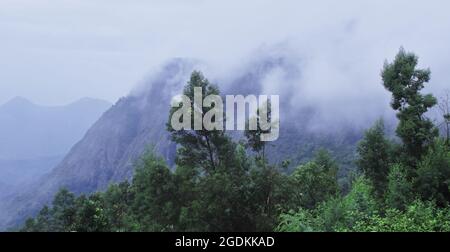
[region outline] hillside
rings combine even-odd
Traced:
[[[49,201],[59,188],[64,187],[76,193],[88,193],[105,189],[109,183],[122,181],[133,176],[133,165],[150,144],[172,165],[176,147],[170,141],[165,125],[167,121],[171,96],[180,92],[191,72],[198,66],[192,60],[176,59],[168,63],[156,74],[152,76],[138,92],[133,92],[128,96],[121,99],[102,116],[89,130],[83,139],[76,144],[55,169],[35,184],[5,204],[7,213],[19,213],[15,216],[7,215],[1,217],[1,226],[18,224],[26,216],[31,215],[45,203]],[[318,131],[310,127],[310,122],[319,112],[308,106],[299,108],[290,106],[290,100],[294,97],[288,92],[284,92],[282,107],[280,139],[269,145],[269,158],[274,162],[280,162],[287,159],[291,160],[291,167],[311,159],[314,152],[326,146],[341,165],[340,175],[343,176],[355,166],[352,162],[356,143],[362,135],[362,130],[342,124],[324,131]],[[251,64],[235,78],[219,84],[223,94],[241,94],[245,95],[263,90],[265,78],[276,70],[283,69],[286,79],[301,73],[288,59],[281,57],[267,57]],[[292,120],[292,116],[302,120]]]

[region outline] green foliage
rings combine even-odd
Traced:
[[[353,231],[364,232],[450,232],[450,211],[448,208],[440,209],[430,202],[415,201],[407,207],[405,211],[401,211],[397,209],[387,209],[385,214],[383,216],[379,215],[374,215],[364,221],[357,223],[353,229]]]
[[[391,155],[392,151],[392,145],[385,136],[384,123],[382,120],[378,120],[373,127],[367,130],[363,139],[359,144],[357,149],[359,156],[357,163],[358,167],[362,170],[366,177],[371,180],[375,188],[378,197],[382,197],[387,185],[387,177],[392,159]]]
[[[21,231],[72,231],[89,232],[118,231],[272,231],[284,206],[289,206],[290,194],[289,177],[280,172],[279,168],[266,164],[262,165],[260,159],[255,159],[246,155],[246,149],[241,145],[237,145],[233,155],[232,161],[227,169],[221,168],[209,173],[200,172],[192,167],[178,166],[175,172],[170,171],[165,162],[151,151],[144,155],[138,164],[131,184],[126,182],[110,186],[105,192],[99,192],[89,196],[83,195],[75,197],[65,189],[57,194],[52,208],[45,208],[34,218],[27,221]],[[327,158],[320,162],[328,163]]]
[[[373,190],[368,180],[362,177],[358,177],[353,183],[351,192],[346,197],[335,197],[323,202],[313,209],[309,209],[301,208],[297,211],[289,211],[288,213],[280,215],[280,222],[276,230],[279,231],[300,232],[307,231],[343,231],[350,230],[359,222],[364,221],[369,217],[376,214],[378,210],[378,206],[373,195]]]
[[[353,183],[352,189],[348,195],[344,199],[345,204],[350,212],[354,215],[358,216],[357,220],[364,218],[373,214],[378,210],[378,206],[376,201],[374,197],[374,190],[370,183],[367,179],[363,177],[358,177]]]
[[[282,232],[311,232],[319,230],[318,226],[321,226],[317,222],[318,220],[313,211],[306,209],[301,208],[297,211],[291,210],[287,213],[281,214],[280,217],[280,222],[275,231]]]
[[[25,221],[25,223],[24,227],[22,227],[21,231],[26,232],[44,232],[57,231],[53,229],[52,222],[51,210],[48,206],[44,206],[35,218],[30,218]]]
[[[378,209],[375,199],[371,195],[371,187],[366,179],[360,178],[354,182],[352,191],[345,198],[333,198],[323,203],[315,209],[311,210],[305,209],[301,209],[297,211],[290,211],[285,214],[280,215],[280,222],[276,230],[284,232],[332,231],[381,232],[426,232],[435,231],[446,232],[450,231],[450,208],[438,208],[434,203],[430,202],[415,201],[406,206],[405,210],[401,210],[394,208],[387,208],[382,214]]]
[[[413,187],[412,183],[408,179],[404,167],[400,164],[394,164],[391,168],[388,177],[388,188],[385,197],[386,205],[392,208],[402,210],[411,202],[414,196],[413,193]]]
[[[108,219],[108,223],[110,224],[110,231],[124,231],[133,229],[133,220],[131,216],[131,210],[129,207],[134,200],[134,194],[128,181],[125,181],[119,184],[111,184],[107,190],[103,195],[104,208],[104,212]]]
[[[73,231],[82,232],[102,232],[109,231],[109,227],[108,218],[106,215],[102,199],[102,195],[94,194],[88,197],[83,195],[76,200],[76,219],[75,223],[71,226]]]
[[[53,224],[53,229],[60,231],[70,231],[72,223],[74,222],[75,214],[75,195],[69,192],[67,189],[63,188],[56,194],[52,204],[53,206],[52,210]]]
[[[272,231],[277,222],[278,216],[283,210],[288,208],[293,205],[292,198],[293,191],[290,182],[290,178],[280,172],[279,168],[271,165],[260,165],[253,168],[250,172],[251,186],[249,190],[251,200],[252,208],[255,209],[254,220],[256,226],[255,230],[268,231]]]
[[[232,142],[222,129],[207,130],[202,123],[200,130],[188,129],[176,130],[172,128],[171,121],[172,116],[179,107],[173,107],[170,112],[169,116],[169,120],[167,124],[167,129],[171,135],[171,139],[180,146],[177,150],[176,163],[180,166],[186,166],[203,169],[206,172],[212,172],[219,167],[227,166],[227,157],[232,156],[234,149]],[[194,71],[191,76],[190,80],[184,88],[184,95],[190,99],[190,114],[191,118],[183,118],[183,120],[191,120],[191,127],[194,128],[194,118],[196,113],[201,117],[211,109],[216,109],[217,103],[212,108],[208,108],[204,106],[199,106],[195,103],[194,94],[195,88],[202,88],[202,97],[204,98],[210,95],[219,95],[219,90],[217,86],[211,84],[200,72]]]
[[[392,64],[386,64],[382,74],[384,85],[393,94],[392,107],[398,111],[399,124],[396,134],[404,141],[402,146],[393,144],[384,136],[384,126],[381,120],[368,130],[358,147],[358,165],[363,172],[363,176],[350,177],[342,184],[349,185],[343,190],[339,186],[337,176],[339,168],[326,150],[319,150],[313,160],[295,160],[296,164],[301,163],[289,176],[286,172],[289,162],[282,162],[281,166],[269,163],[265,156],[265,143],[258,141],[261,131],[248,131],[244,134],[247,139],[246,145],[234,142],[223,130],[209,131],[205,129],[176,131],[168,124],[168,129],[174,142],[179,145],[174,169],[169,168],[163,159],[155,154],[152,149],[143,155],[136,167],[132,181],[113,184],[104,192],[77,196],[62,188],[55,196],[51,206],[44,206],[36,216],[27,220],[20,231],[43,232],[58,231],[62,232],[183,231],[297,231],[450,231],[450,209],[448,205],[450,198],[450,151],[444,140],[437,140],[433,123],[423,115],[436,103],[432,95],[423,95],[419,92],[429,79],[429,70],[416,70],[417,57],[401,50]],[[219,90],[198,72],[194,72],[183,93],[190,98],[193,107],[194,87],[203,87],[203,96],[211,94],[219,95]],[[247,147],[257,153],[252,157]],[[203,108],[197,108],[202,114],[207,111]],[[307,151],[318,150],[315,145]]]
[[[441,206],[448,204],[450,200],[450,148],[446,145],[444,140],[438,141],[432,146],[419,164],[417,172],[417,179],[416,186],[423,199],[428,200],[434,200]]]
[[[49,232],[47,231],[64,232],[71,231],[73,228],[73,224],[75,221],[76,216],[75,196],[66,189],[62,188],[55,196],[52,204],[53,207],[44,206],[38,214],[35,219],[28,219],[25,225],[22,230],[25,231],[38,231]]]
[[[261,140],[261,135],[270,133],[270,129],[264,130],[261,125],[262,117],[261,113],[266,113],[265,123],[273,124],[272,119],[272,115],[271,104],[269,100],[262,107],[257,109],[255,118],[252,118],[247,122],[246,127],[244,134],[247,140],[247,144],[252,150],[258,154],[257,157],[265,161],[265,151],[267,142]],[[249,125],[251,120],[255,120],[257,129],[255,130],[251,130]]]
[[[138,164],[131,189],[135,195],[131,205],[133,216],[137,219],[139,224],[136,231],[170,231],[174,230],[174,224],[178,213],[173,211],[176,198],[176,188],[173,175],[163,160],[151,151],[142,157],[141,163]]]
[[[321,210],[324,222],[325,231],[344,231],[353,227],[357,222],[362,221],[375,214],[379,211],[379,205],[378,205],[374,195],[374,189],[369,181],[363,177],[358,177],[353,182],[351,191],[341,201],[335,200],[323,205],[322,210]]]
[[[281,214],[277,231],[448,231],[450,226],[448,203],[450,199],[450,152],[444,140],[437,139],[438,131],[425,113],[436,104],[436,99],[430,94],[424,95],[420,93],[430,78],[430,70],[415,69],[419,60],[413,53],[406,53],[402,48],[392,64],[386,63],[382,72],[383,83],[385,88],[392,93],[391,107],[397,111],[399,122],[396,132],[403,145],[399,149],[384,136],[384,126],[382,121],[378,121],[375,126],[368,130],[358,147],[359,158],[357,164],[367,178],[359,177],[353,183],[350,191],[345,197],[333,197],[319,203],[301,204],[299,211],[291,210]],[[301,169],[296,170],[293,175],[301,179],[302,183],[309,195],[317,195],[317,189],[310,184],[321,184],[314,163],[310,163]],[[424,201],[413,201],[416,196],[420,196]],[[323,188],[320,192],[327,191]]]
[[[319,203],[337,194],[339,190],[337,182],[337,166],[326,151],[320,150],[313,161],[298,167],[291,176],[292,178],[292,187],[295,188],[293,196],[298,206],[306,208],[314,208]]]
[[[417,69],[418,57],[412,53],[407,53],[401,48],[393,63],[385,63],[382,73],[383,84],[386,89],[392,93],[392,100],[391,105],[393,109],[398,111],[397,116],[399,120],[399,124],[396,131],[398,136],[402,139],[408,154],[410,164],[414,165],[419,160],[426,151],[428,145],[433,142],[434,138],[438,136],[438,131],[434,126],[430,119],[425,117],[426,112],[438,102],[431,94],[424,95],[419,92],[424,88],[424,84],[430,80],[430,69]]]

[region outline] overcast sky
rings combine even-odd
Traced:
[[[421,66],[431,67],[433,91],[450,87],[450,4],[448,0],[436,1],[379,1],[345,1],[219,0],[213,1],[191,0],[21,0],[0,0],[0,104],[16,96],[22,96],[40,104],[65,104],[82,97],[91,97],[104,99],[114,102],[118,98],[125,95],[140,81],[161,63],[173,57],[187,57],[205,60],[220,69],[227,69],[238,64],[263,48],[275,45],[287,45],[305,60],[303,83],[311,90],[329,90],[323,97],[339,96],[342,88],[351,93],[367,90],[381,92],[379,73],[385,59],[392,59],[401,46],[420,55]]]

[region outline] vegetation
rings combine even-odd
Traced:
[[[416,56],[401,49],[394,62],[385,65],[382,74],[383,84],[392,94],[392,108],[398,111],[399,124],[396,133],[401,141],[389,139],[385,134],[382,119],[366,132],[357,149],[359,170],[347,178],[350,188],[345,190],[339,186],[337,174],[339,167],[326,150],[319,151],[311,161],[299,165],[290,173],[286,172],[287,162],[272,165],[265,157],[265,143],[257,141],[262,129],[244,132],[245,141],[235,142],[220,129],[210,131],[203,129],[176,131],[167,124],[173,140],[179,145],[175,166],[173,170],[150,149],[138,163],[132,181],[113,184],[104,192],[76,196],[63,188],[56,196],[51,206],[46,206],[33,218],[28,218],[21,231],[79,231],[83,232],[102,231],[305,231],[450,231],[450,151],[447,138],[440,138],[434,125],[424,114],[437,103],[433,95],[424,95],[419,92],[429,80],[430,70],[415,69],[418,61]],[[194,72],[184,91],[185,95],[193,100],[194,87],[202,87],[205,94],[219,94],[219,90],[198,72]]]

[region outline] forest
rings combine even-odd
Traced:
[[[383,85],[392,97],[390,105],[397,115],[398,123],[395,137],[387,137],[383,119],[379,119],[371,128],[367,129],[357,148],[356,170],[346,177],[346,186],[339,182],[338,174],[339,166],[326,149],[319,150],[313,159],[305,163],[297,164],[293,171],[288,170],[289,160],[279,163],[271,163],[266,156],[266,142],[259,140],[263,130],[246,130],[241,140],[235,140],[222,130],[174,130],[168,122],[167,127],[172,139],[178,146],[174,168],[170,167],[150,146],[136,165],[133,178],[128,181],[111,184],[107,190],[90,194],[76,195],[63,187],[55,196],[51,204],[42,208],[34,217],[30,218],[16,230],[24,232],[115,232],[235,231],[320,232],[357,232],[450,231],[450,143],[449,134],[450,116],[448,104],[440,104],[434,95],[422,93],[425,86],[430,80],[431,70],[418,68],[418,57],[414,54],[401,49],[393,61],[384,65],[381,75]],[[194,87],[202,87],[204,97],[211,94],[220,95],[218,87],[212,84],[199,72],[193,72],[184,90],[184,94],[192,99]],[[437,124],[426,115],[432,107],[442,106],[441,125]],[[201,108],[203,113],[212,108]],[[441,132],[438,126],[444,126]]]

